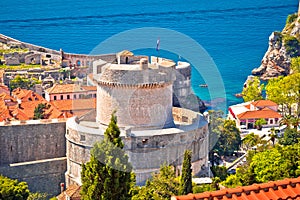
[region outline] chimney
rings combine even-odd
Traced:
[[[64,189],[65,184],[64,183],[60,183],[61,193],[65,190]]]

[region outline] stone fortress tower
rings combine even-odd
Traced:
[[[111,115],[115,110],[118,121],[125,150],[133,167],[136,177],[137,184],[144,184],[147,178],[149,178],[153,172],[158,171],[161,165],[165,163],[174,165],[176,169],[180,170],[183,158],[184,151],[188,149],[192,150],[192,162],[194,174],[199,174],[206,170],[208,158],[208,129],[206,119],[198,112],[183,108],[173,107],[172,101],[174,93],[184,96],[184,93],[190,90],[190,74],[188,80],[181,77],[180,71],[191,71],[183,69],[190,68],[189,63],[183,62],[177,64],[170,60],[155,57],[151,57],[151,64],[147,56],[136,56],[126,50],[116,55],[116,59],[111,62],[100,60],[94,62],[93,74],[87,82],[97,85],[97,110],[84,117],[79,119],[75,117],[68,120],[66,133],[67,149],[67,162],[66,185],[75,184],[81,184],[80,176],[81,168],[81,163],[89,161],[90,155],[90,150],[95,142],[103,139],[104,132],[110,120]],[[172,92],[175,80],[188,84],[188,88],[179,88],[177,92]],[[181,98],[177,98],[179,102]]]

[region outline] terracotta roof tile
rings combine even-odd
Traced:
[[[61,111],[79,110],[91,109],[95,109],[96,107],[96,98],[92,98],[88,99],[82,99],[70,100],[72,99],[66,100],[59,100],[51,101],[52,104]]]
[[[69,200],[80,200],[81,196],[80,194],[81,186],[75,185],[70,185],[67,189],[57,196],[57,199],[60,200],[66,200],[66,196],[67,196],[71,199]]]
[[[288,179],[259,184],[253,184],[253,185],[221,190],[217,191],[200,193],[198,194],[192,194],[180,196],[173,196],[170,200],[196,200],[213,199],[226,200],[224,199],[239,200],[259,200],[280,199],[284,200],[291,199],[300,199],[300,177],[296,178]]]
[[[247,111],[242,113],[237,116],[240,119],[251,119],[268,118],[281,118],[282,116],[277,112],[270,109],[262,109],[264,110],[251,111]]]
[[[97,91],[97,86],[82,86],[82,88],[88,91]]]
[[[48,107],[45,111],[46,116],[47,114],[47,119],[63,118],[63,113],[61,112],[54,106],[50,103],[45,100],[41,100],[43,101],[35,101],[29,102],[31,101],[26,102],[22,102],[20,106],[21,111],[27,115],[29,119],[33,119],[34,115],[34,109],[41,103],[45,103]]]
[[[277,106],[278,105],[274,102],[270,100],[259,100],[255,101],[252,103],[251,104],[257,107],[273,106]]]
[[[56,84],[52,87],[47,89],[46,92],[49,94],[58,94],[69,93],[80,92],[87,91],[84,88],[76,84]]]

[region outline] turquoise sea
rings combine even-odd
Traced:
[[[237,103],[242,100],[237,98],[233,95],[240,92],[244,82],[253,68],[258,66],[268,46],[268,38],[272,31],[280,30],[284,27],[287,15],[297,11],[298,0],[251,0],[229,0],[225,1],[217,0],[190,0],[186,1],[178,0],[151,1],[141,0],[122,1],[118,0],[63,0],[15,0],[13,1],[2,1],[0,9],[0,33],[27,42],[59,50],[61,48],[67,52],[88,54],[92,49],[104,40],[120,32],[136,28],[149,27],[158,27],[170,29],[183,33],[195,40],[204,47],[218,67],[225,84],[227,105]],[[210,99],[207,89],[198,86],[203,83],[200,75],[194,71],[192,81],[193,89],[200,98],[209,101]],[[161,55],[175,59],[177,55],[162,51]],[[152,50],[142,50],[137,52],[150,54],[155,52],[155,42]],[[219,99],[214,101],[223,101]]]

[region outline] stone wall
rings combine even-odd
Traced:
[[[13,179],[17,179],[20,181],[24,181],[28,184],[30,192],[41,192],[49,194],[51,196],[57,196],[60,192],[60,183],[64,183],[64,174],[67,168],[66,156],[61,158],[35,161],[31,162],[27,162],[9,165],[10,166],[0,166],[0,173],[3,175]]]
[[[157,127],[161,128],[174,126],[172,114],[172,84],[166,84],[158,88],[157,86],[141,88],[129,87],[114,87],[102,85],[98,85],[97,96],[97,119],[100,123],[108,125],[110,118],[111,113],[116,109],[116,115],[118,119],[118,125],[121,127],[127,126],[138,127]]]
[[[0,126],[0,145],[1,149],[0,158],[0,166],[7,164],[23,162],[39,160],[44,159],[48,159],[60,157],[64,157],[66,153],[65,138],[65,130],[66,128],[65,121],[59,122],[54,122],[50,121],[40,122],[40,120],[33,120],[30,122],[23,122],[15,125],[11,124],[4,125]]]
[[[178,108],[174,108],[173,113],[178,121],[182,122],[181,125],[177,123],[177,128],[158,129],[135,131],[121,129],[121,136],[124,143],[124,148],[129,157],[129,159],[133,166],[136,176],[137,184],[144,184],[145,180],[151,176],[151,173],[157,171],[163,163],[171,164],[175,166],[179,169],[182,163],[184,152],[187,149],[191,149],[193,153],[192,158],[194,174],[198,174],[205,169],[207,164],[208,146],[208,131],[207,122],[200,114],[184,109]],[[89,123],[72,118],[67,121],[67,132],[66,136],[67,140],[67,149],[68,169],[66,175],[66,185],[76,183],[81,184],[80,179],[81,163],[89,161],[90,155],[90,150],[95,142],[103,140],[103,135],[104,129],[99,128],[95,122],[94,123],[93,129],[90,122]]]
[[[32,120],[24,121],[0,122],[0,173],[10,178],[14,178],[28,182],[29,187],[32,192],[38,191],[43,192],[47,192],[53,196],[58,194],[60,191],[59,184],[64,181],[64,174],[66,170],[66,144],[65,135],[66,123],[64,119],[62,120]]]

